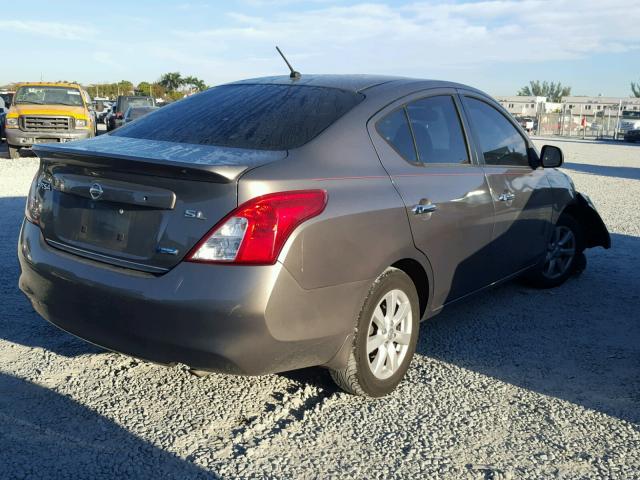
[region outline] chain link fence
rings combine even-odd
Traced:
[[[537,121],[532,133],[542,136],[558,136],[594,139],[621,139],[620,128],[620,113],[603,110],[594,114],[586,114],[567,110],[563,112],[545,113],[538,113],[536,119]]]

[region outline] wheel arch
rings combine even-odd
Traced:
[[[434,283],[431,265],[428,259],[422,256],[415,257],[413,252],[408,249],[405,249],[400,252],[396,252],[394,259],[384,263],[385,267],[380,271],[376,278],[384,272],[389,267],[396,268],[408,275],[416,287],[418,295],[421,320],[432,315],[432,311],[430,302],[432,298],[433,288]],[[322,366],[332,369],[336,369],[343,368],[346,364],[351,350],[354,337],[354,333],[350,333],[345,339],[342,345],[333,357],[326,363]]]
[[[562,211],[560,216],[565,215],[569,215],[575,219],[582,227],[584,236],[584,243],[586,248],[601,246],[606,249],[610,248],[611,244],[610,234],[603,221],[589,198],[585,195],[576,192],[575,198],[569,203],[565,207]]]
[[[428,310],[429,301],[431,297],[431,290],[433,283],[432,278],[429,274],[430,268],[427,268],[419,262],[413,258],[403,258],[391,264],[391,267],[396,268],[402,271],[410,277],[416,288],[419,300],[420,318],[422,319]]]

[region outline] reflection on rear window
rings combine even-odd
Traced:
[[[299,147],[312,139],[361,101],[365,97],[358,93],[331,88],[304,86],[243,84],[216,87],[162,108],[152,115],[122,128],[111,134],[117,136],[184,143],[267,150],[284,150]]]

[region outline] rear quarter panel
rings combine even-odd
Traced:
[[[325,189],[328,194],[327,207],[321,215],[306,222],[297,229],[288,240],[280,256],[280,260],[304,289],[315,289],[366,280],[368,285],[387,267],[400,259],[417,257],[421,255],[414,247],[404,206],[387,173],[381,165],[367,132],[365,124],[371,112],[355,107],[357,111],[346,115],[304,147],[291,151],[286,159],[252,170],[242,177],[239,183],[239,203],[262,194],[279,191],[305,189]],[[418,258],[424,266],[427,259]]]

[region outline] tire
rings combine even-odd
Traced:
[[[405,375],[415,351],[419,330],[420,313],[418,296],[415,286],[410,277],[397,268],[388,268],[374,282],[366,298],[357,320],[354,340],[347,364],[343,369],[331,369],[331,376],[339,387],[351,394],[370,397],[382,397],[393,391]],[[389,328],[392,318],[386,314],[386,305],[395,298],[395,320],[399,322],[393,328]],[[366,346],[372,347],[376,342],[382,342],[368,354]],[[394,351],[395,365],[388,352]],[[377,373],[373,373],[377,365]]]
[[[582,272],[586,267],[586,257],[584,253],[584,239],[581,226],[571,215],[562,215],[556,224],[547,248],[547,252],[545,258],[525,276],[525,282],[537,288],[552,288],[563,284],[571,275]],[[573,243],[568,240],[562,243],[564,237],[569,231],[573,237]],[[555,267],[550,264],[555,259],[557,263]],[[573,248],[573,254],[567,253]]]
[[[16,147],[9,145],[8,144],[9,156],[12,159],[19,159],[20,157],[20,152],[19,154],[20,148],[21,147]]]

